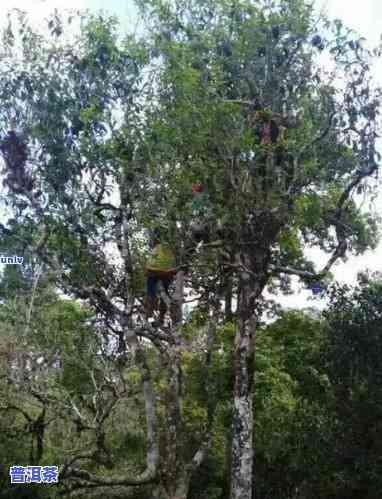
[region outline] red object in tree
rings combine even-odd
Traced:
[[[203,191],[203,186],[200,184],[193,184],[192,187],[192,192],[195,193],[199,193]]]

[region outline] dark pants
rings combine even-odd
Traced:
[[[153,274],[148,274],[147,279],[147,296],[153,299],[155,299],[156,298],[158,283],[161,282],[164,288],[166,293],[169,294],[169,287],[173,279],[173,276],[160,276]]]
[[[147,272],[147,291],[146,312],[148,317],[152,317],[155,310],[157,306],[156,299],[158,283],[161,282],[167,295],[169,295],[169,287],[173,279],[174,274],[160,274],[153,272]],[[160,319],[162,323],[167,310],[167,305],[161,297],[159,305]]]

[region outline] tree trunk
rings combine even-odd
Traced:
[[[169,345],[162,355],[162,366],[167,372],[166,387],[163,394],[164,412],[164,426],[161,436],[161,458],[159,482],[155,497],[159,499],[187,499],[192,474],[200,465],[205,457],[207,450],[206,442],[202,442],[200,447],[190,462],[186,462],[183,457],[185,453],[182,435],[183,425],[181,410],[182,390],[182,375],[181,364],[182,342],[181,335],[183,298],[184,294],[184,274],[181,270],[177,275],[175,292],[172,298],[171,310],[172,334],[175,343]],[[208,353],[212,348],[214,337],[214,331],[209,331],[208,342]],[[209,355],[205,363],[209,364]]]
[[[169,494],[169,493],[163,491],[159,492],[159,496],[155,496],[155,498],[162,499],[187,499],[188,493],[188,486],[186,491],[182,490],[177,490],[174,492]]]
[[[165,427],[162,432],[161,439],[161,454],[160,477],[161,483],[163,487],[164,496],[169,499],[174,497],[177,488],[179,460],[179,439],[180,419],[179,378],[178,359],[174,355],[169,355],[169,359],[167,359],[167,369],[170,371],[167,378],[167,386],[164,395],[164,401],[165,419],[164,423]],[[170,361],[174,362],[173,366]]]
[[[249,281],[248,276],[244,276],[241,284],[239,306],[239,323],[236,331],[234,355],[235,355],[234,373],[235,379],[234,390],[233,426],[232,445],[231,486],[230,499],[253,499],[252,493],[253,457],[253,397],[252,393],[253,385],[253,373],[254,345],[256,326],[256,317],[254,313],[254,298],[257,285]]]
[[[181,415],[180,407],[181,403],[181,342],[180,329],[182,322],[182,313],[184,286],[184,274],[181,270],[177,275],[175,285],[176,289],[171,304],[172,333],[174,340],[174,345],[169,345],[162,358],[162,364],[167,371],[167,385],[163,395],[165,418],[165,425],[161,437],[161,462],[160,471],[161,493],[164,499],[186,499],[187,494],[179,494],[179,477],[182,467],[179,461],[181,457],[180,441]]]

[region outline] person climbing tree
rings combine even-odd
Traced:
[[[176,273],[176,266],[175,257],[169,245],[163,241],[160,232],[156,230],[153,237],[152,244],[153,248],[152,253],[146,265],[147,285],[146,312],[148,318],[153,316],[157,303],[157,290],[159,281],[162,284],[165,292],[169,297],[169,288]],[[161,297],[159,307],[160,317],[160,321],[163,322],[167,307],[165,302]]]
[[[287,151],[286,143],[287,129],[295,127],[294,120],[266,108],[264,109],[256,109],[251,116],[251,124],[258,147],[251,164],[251,175],[257,177],[257,184],[258,192],[263,193],[267,192],[271,188],[281,188],[285,183],[287,175],[290,175],[290,158]]]

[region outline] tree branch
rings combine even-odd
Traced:
[[[371,176],[378,168],[378,164],[374,164],[367,169],[358,172],[358,174],[348,185],[344,190],[340,197],[333,216],[328,221],[335,227],[337,240],[337,246],[326,264],[321,271],[316,273],[290,267],[273,266],[272,269],[274,272],[294,275],[310,279],[322,279],[330,270],[336,261],[346,255],[347,243],[345,231],[346,227],[341,219],[344,211],[344,205],[349,199],[352,192],[364,178]]]
[[[73,468],[70,465],[66,466],[63,478],[76,478],[84,480],[93,485],[118,486],[116,485],[131,486],[137,486],[150,483],[156,480],[159,458],[159,451],[157,439],[157,423],[155,403],[155,396],[152,385],[151,377],[148,365],[145,358],[144,352],[139,348],[136,354],[136,359],[142,375],[143,391],[145,406],[147,429],[147,440],[146,469],[140,474],[135,477],[118,478],[120,477],[108,478],[102,477],[84,470]]]
[[[275,266],[271,265],[270,268],[273,272],[278,273],[282,273],[290,275],[294,275],[306,278],[312,279],[317,278],[319,274],[313,272],[307,271],[301,269],[297,269],[287,266],[289,267],[279,266]]]
[[[298,159],[300,159],[307,149],[313,146],[317,143],[322,141],[326,136],[329,132],[332,126],[333,119],[336,113],[336,111],[334,111],[330,114],[329,118],[328,123],[325,129],[316,137],[308,144],[304,146],[298,156]]]
[[[0,407],[0,411],[15,411],[21,413],[24,417],[29,423],[32,423],[33,420],[32,419],[29,415],[28,413],[27,413],[22,409],[16,406],[12,405],[6,405],[8,406]]]

